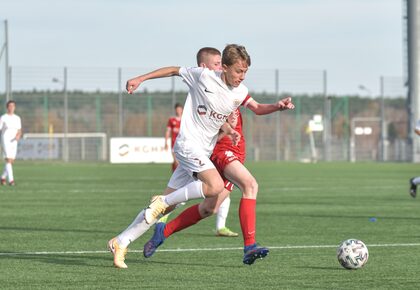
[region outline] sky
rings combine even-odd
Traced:
[[[190,0],[155,0],[151,1],[139,0],[0,0],[0,19],[7,19],[9,25],[10,65],[29,67],[123,67],[154,68],[171,65],[194,66],[196,50],[204,46],[212,46],[221,49],[228,43],[237,43],[245,46],[252,58],[250,73],[253,81],[272,87],[272,74],[260,72],[279,69],[285,73],[280,75],[285,82],[304,82],[306,72],[321,72],[326,69],[328,76],[328,92],[332,94],[379,94],[379,76],[404,76],[402,0],[221,0],[204,1]],[[358,85],[362,85],[369,90],[361,91]]]

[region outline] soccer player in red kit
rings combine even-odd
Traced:
[[[175,116],[169,118],[167,125],[167,128],[165,134],[165,150],[168,150],[168,141],[170,137],[171,139],[171,150],[173,158],[172,169],[173,173],[178,165],[178,162],[175,155],[173,151],[173,146],[174,148],[175,141],[178,135],[181,123],[181,119],[183,111],[183,107],[180,103],[176,103],[174,108],[175,110]]]

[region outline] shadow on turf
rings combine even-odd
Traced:
[[[15,231],[36,232],[65,232],[86,233],[104,233],[108,234],[111,232],[107,231],[102,231],[87,229],[68,229],[62,228],[58,229],[46,228],[39,228],[19,227],[0,227],[0,231]]]
[[[3,256],[0,256],[0,261],[3,259],[25,260],[29,260],[51,264],[67,266],[83,266],[94,267],[107,268],[112,267],[112,258],[108,257],[97,256],[71,255],[7,255]],[[103,265],[88,263],[94,260],[100,260],[107,261],[109,265]]]
[[[166,261],[146,260],[140,260],[138,261],[134,261],[135,264],[136,263],[146,263],[157,264],[165,266],[183,266],[187,267],[192,266],[196,266],[208,268],[209,267],[209,263],[196,263],[189,261],[188,261],[184,263],[173,261]],[[232,264],[227,265],[223,265],[211,264],[211,267],[223,268],[227,269],[236,268],[244,268],[244,265],[243,265],[241,260],[238,261],[241,262],[241,264],[237,265],[230,265]],[[130,261],[130,263],[133,263],[133,261]]]
[[[61,265],[66,266],[84,266],[89,267],[108,268],[112,268],[112,257],[108,256],[107,257],[94,255],[89,256],[81,255],[6,255],[4,256],[0,256],[0,261],[8,259],[27,261],[29,260],[49,264]],[[184,263],[173,261],[162,261],[139,259],[131,259],[127,262],[130,264],[141,264],[145,265],[149,264],[167,266],[184,266],[186,267],[195,266],[207,268],[209,267],[209,263],[196,263],[189,261]],[[223,269],[240,268],[244,267],[242,264],[238,265],[222,265],[212,264],[212,267],[223,268]],[[91,263],[92,261],[105,261],[107,265]]]
[[[298,267],[294,267],[300,269],[306,269],[321,270],[325,270],[332,271],[330,270],[340,271],[344,270],[343,268],[335,267],[329,267],[313,266],[300,266]]]

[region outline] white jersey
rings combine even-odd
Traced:
[[[182,154],[187,155],[193,152],[200,152],[205,155],[210,156],[217,141],[218,134],[221,127],[226,121],[227,117],[241,105],[245,105],[249,100],[248,94],[248,90],[242,83],[237,87],[231,87],[225,84],[220,77],[222,73],[199,67],[193,68],[180,67],[179,73],[183,80],[189,87],[189,93],[186,100],[181,121],[180,131],[175,143],[174,151]]]
[[[11,115],[7,114],[5,114],[0,117],[0,126],[2,138],[3,142],[7,140],[9,141],[14,139],[21,128],[21,121],[20,117],[15,114]]]

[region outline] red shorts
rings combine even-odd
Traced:
[[[231,151],[227,150],[225,151],[221,151],[215,152],[211,155],[210,159],[213,163],[221,176],[224,182],[225,188],[231,192],[234,188],[234,184],[229,181],[224,175],[223,172],[226,166],[232,162],[236,160],[237,160],[243,164],[245,160],[245,156],[236,154]]]

